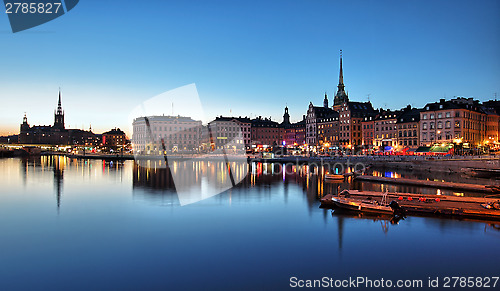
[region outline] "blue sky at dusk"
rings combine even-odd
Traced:
[[[351,100],[366,101],[368,93],[374,107],[400,108],[410,104],[419,107],[444,97],[462,96],[473,97],[482,101],[493,99],[495,91],[500,95],[500,1],[295,1],[81,1],[73,10],[55,20],[24,32],[12,34],[4,8],[0,10],[0,51],[3,55],[0,70],[0,97],[2,101],[0,119],[0,134],[18,133],[23,114],[27,113],[30,124],[52,124],[58,90],[61,86],[67,127],[88,129],[90,122],[95,132],[100,133],[114,127],[128,129],[127,118],[130,111],[138,104],[165,91],[195,82],[207,117],[212,120],[216,115],[267,116],[281,122],[284,108],[287,104],[293,121],[300,120],[310,101],[321,106],[325,90],[332,104],[338,78],[340,48],[344,54],[344,81]],[[164,114],[172,113],[169,106]]]

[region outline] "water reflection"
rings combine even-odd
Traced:
[[[222,161],[211,161],[203,160],[187,162],[174,161],[167,168],[159,166],[142,164],[150,161],[133,162],[75,159],[59,156],[42,156],[21,159],[19,165],[23,186],[31,179],[47,179],[50,172],[53,183],[53,188],[57,209],[60,209],[63,197],[65,173],[69,171],[74,175],[78,175],[95,183],[100,177],[113,177],[123,181],[124,169],[131,168],[124,173],[130,173],[132,177],[132,185],[133,189],[145,191],[135,191],[134,196],[140,195],[144,198],[158,201],[158,197],[162,196],[163,202],[167,196],[170,205],[179,205],[176,195],[179,191],[179,186],[191,188],[197,198],[203,199],[207,182],[216,181],[221,184],[227,185],[230,181],[226,169],[227,165]],[[466,196],[480,196],[484,194],[469,192],[457,192],[452,190],[400,185],[354,181],[350,175],[342,181],[329,181],[324,179],[325,174],[334,172],[339,169],[318,166],[272,163],[234,163],[230,165],[234,177],[240,181],[229,193],[244,189],[253,188],[257,193],[271,195],[271,188],[283,184],[285,195],[285,203],[287,203],[288,188],[292,185],[300,187],[303,191],[309,208],[316,207],[320,198],[328,194],[335,195],[345,189],[380,191]],[[460,181],[461,178],[456,175],[444,173],[435,173],[431,175],[424,172],[400,171],[387,172],[371,169],[369,173],[378,176],[400,177],[424,179],[429,178],[451,181]]]
[[[181,288],[195,290],[216,286],[220,289],[232,289],[244,282],[248,290],[260,290],[264,286],[280,291],[294,275],[306,278],[336,275],[341,278],[361,274],[372,277],[425,279],[430,274],[437,276],[455,274],[487,275],[498,266],[500,231],[499,223],[463,221],[447,219],[409,217],[398,224],[386,217],[334,212],[319,208],[319,197],[347,188],[370,187],[374,184],[352,182],[351,177],[337,184],[324,181],[326,170],[319,167],[258,163],[244,164],[248,173],[240,183],[224,193],[190,206],[180,207],[172,172],[184,167],[180,163],[167,169],[146,169],[134,161],[112,162],[43,156],[29,159],[0,159],[0,214],[2,238],[0,242],[0,273],[5,274],[0,283],[1,290],[65,289],[76,284],[76,289],[89,290],[98,285],[119,289],[177,289]],[[207,177],[225,165],[200,160],[192,174],[182,178],[199,188],[202,184],[201,173]],[[225,276],[223,287],[220,275],[232,269],[231,276]],[[192,280],[193,270],[201,270],[198,280]],[[402,256],[409,266],[401,269]],[[474,274],[469,269],[474,266]]]
[[[23,158],[19,164],[23,185],[27,186],[26,185],[29,179],[33,176],[39,173],[43,174],[47,172],[53,172],[53,184],[54,192],[56,199],[58,213],[61,205],[61,200],[63,189],[64,170],[65,170],[67,159],[64,157],[55,156],[57,157],[36,156],[34,157]]]
[[[31,156],[20,159],[11,159],[11,161],[18,165],[20,172],[20,176],[21,184],[26,187],[30,182],[35,183],[39,183],[51,178],[53,186],[53,192],[55,197],[58,214],[61,207],[62,200],[64,195],[64,187],[65,173],[68,172],[72,175],[76,175],[85,178],[89,178],[93,176],[106,177],[123,172],[124,161],[85,160],[79,159],[71,159],[64,156]],[[95,173],[99,169],[103,172],[98,175]]]
[[[249,173],[233,188],[228,193],[239,193],[251,187],[253,192],[263,195],[272,195],[270,190],[277,185],[283,185],[285,194],[285,203],[287,203],[287,193],[290,185],[298,186],[304,190],[308,207],[317,207],[318,200],[325,195],[331,193],[336,194],[349,187],[352,177],[339,182],[327,182],[323,179],[326,172],[324,168],[312,168],[306,165],[302,166],[273,163],[245,163],[232,165],[236,175],[240,173]],[[188,168],[182,163],[173,163],[167,168],[144,167],[139,163],[134,163],[133,170],[133,189],[145,189],[133,195],[145,195],[145,199],[162,200],[158,196],[173,196],[176,192],[176,187],[179,181],[173,178],[174,175],[182,174],[182,184],[188,184],[203,192],[203,177],[213,180],[228,179],[221,175],[225,166],[224,161],[195,161]],[[230,195],[228,199],[234,199]]]

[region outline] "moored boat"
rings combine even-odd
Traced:
[[[370,201],[366,201],[352,198],[332,197],[332,201],[335,205],[335,206],[343,209],[361,212],[374,213],[389,214],[393,214],[394,212],[393,208],[389,205],[385,204],[385,205],[380,203],[375,200]]]
[[[344,179],[344,175],[332,174],[325,174],[325,179],[332,180],[342,180]]]

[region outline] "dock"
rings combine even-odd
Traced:
[[[500,186],[496,185],[482,185],[461,183],[449,182],[438,181],[424,180],[411,179],[403,178],[397,178],[381,177],[366,175],[355,176],[355,180],[368,181],[373,182],[384,183],[397,184],[418,186],[436,188],[457,190],[461,190],[477,192],[488,193],[500,193]]]
[[[500,198],[461,197],[444,195],[431,195],[404,193],[386,193],[370,191],[347,190],[350,198],[367,202],[377,201],[381,203],[383,195],[387,194],[387,201],[397,201],[400,206],[405,210],[408,215],[427,216],[441,216],[500,221],[500,210],[492,208],[486,209],[481,205],[487,203],[491,204],[500,203]],[[335,205],[331,199],[336,196],[329,194],[321,198],[321,207],[333,209]]]

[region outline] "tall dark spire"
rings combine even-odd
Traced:
[[[340,65],[339,80],[338,89],[334,99],[334,106],[339,105],[343,103],[348,101],[348,97],[346,92],[345,91],[345,86],[343,80],[343,73],[342,54],[342,50],[340,50]]]
[[[344,86],[343,79],[343,74],[342,57],[342,50],[340,50],[340,66],[339,81],[339,85],[339,89],[341,85],[343,90]]]
[[[323,104],[325,108],[328,108],[328,99],[327,94],[325,91],[324,103]]]
[[[63,113],[62,111],[61,96],[61,91],[59,87],[58,103],[57,112],[58,114],[62,114]]]
[[[62,108],[61,99],[61,92],[59,88],[58,105],[54,115],[54,127],[59,129],[63,129],[65,128],[64,121],[64,112]]]

